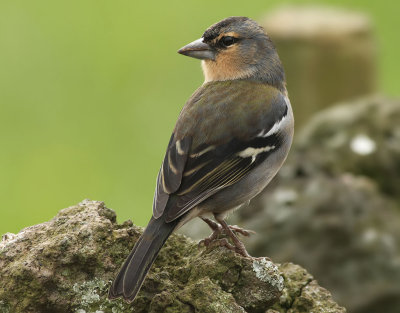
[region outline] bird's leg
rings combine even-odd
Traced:
[[[208,224],[208,225],[213,231],[213,233],[217,232],[216,236],[217,235],[223,230],[223,229],[220,224],[219,224],[208,218],[204,217],[200,217],[204,222]],[[256,233],[255,231],[249,230],[244,229],[236,225],[228,225],[230,229],[236,233],[240,234],[247,237],[251,235]]]
[[[239,227],[240,226],[234,225],[229,225],[229,228],[236,234],[240,234],[247,237],[253,234],[255,234],[255,232],[251,230],[247,230]],[[239,206],[242,208],[249,206],[250,200]]]
[[[199,245],[204,244],[205,246],[209,246],[212,242],[217,240],[218,236],[224,231],[229,237],[231,237],[230,232],[228,232],[219,224],[208,218],[204,217],[200,217],[213,231],[213,233],[208,237],[200,241],[199,240]],[[236,225],[227,225],[232,232],[240,234],[244,236],[250,236],[251,234],[255,234],[255,232],[250,230],[243,229]],[[236,250],[235,246],[230,245],[226,240],[221,240],[220,244],[225,247],[230,248],[228,245],[232,246],[234,251],[236,251]]]
[[[251,257],[248,253],[244,245],[237,237],[234,232],[221,216],[215,214],[214,216],[216,220],[222,227],[225,231],[228,236],[230,237],[234,244],[234,251],[244,256],[245,257]],[[226,247],[232,250],[230,247],[224,244]]]
[[[236,233],[238,233],[242,235],[247,237],[253,234],[256,234],[256,232],[251,230],[247,230],[240,227],[236,225],[228,225],[231,230]]]
[[[222,228],[219,224],[208,218],[204,217],[199,217],[214,231],[221,231],[222,229]]]
[[[211,242],[212,242],[217,239],[219,234],[221,233],[223,229],[221,225],[215,222],[208,218],[204,217],[200,217],[213,231],[213,232],[210,236],[205,238],[199,242],[199,245],[204,244],[205,246],[209,246]]]

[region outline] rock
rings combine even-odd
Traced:
[[[345,312],[344,308],[339,307],[332,299],[329,293],[318,285],[311,275],[299,266],[287,263],[281,265],[264,258],[251,259],[242,257],[224,248],[199,248],[195,242],[179,234],[172,235],[156,260],[136,300],[131,306],[121,300],[110,301],[106,298],[108,289],[123,260],[142,232],[141,228],[128,221],[120,225],[116,223],[116,215],[101,202],[86,200],[77,205],[63,210],[49,222],[29,227],[16,234],[6,234],[0,243],[0,312],[172,312],[264,312],[270,308],[278,312]]]
[[[344,9],[302,5],[304,6],[284,6],[271,12],[260,21],[274,42],[285,69],[288,85],[289,94],[293,105],[297,130],[317,111],[340,101],[373,93],[376,89],[376,80],[377,46],[371,21],[365,14]]]
[[[296,144],[289,162],[296,165],[300,171],[312,176],[316,173],[322,172],[332,175],[348,172],[369,177],[377,183],[380,189],[391,197],[397,198],[400,202],[400,100],[377,95],[377,96],[362,98],[355,101],[340,104],[315,115],[302,132],[296,136]],[[299,160],[309,160],[304,162]]]

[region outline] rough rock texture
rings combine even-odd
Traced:
[[[0,312],[155,312],[264,312],[271,309],[267,312],[345,312],[344,308],[339,307],[332,299],[329,293],[318,285],[311,275],[299,266],[289,263],[281,265],[275,264],[265,258],[247,259],[223,248],[199,249],[196,243],[180,235],[173,235],[162,250],[146,280],[141,291],[132,306],[125,303],[121,300],[110,301],[106,299],[107,290],[121,263],[138,238],[142,230],[128,221],[119,226],[116,222],[116,215],[101,202],[86,200],[79,204],[63,210],[51,221],[24,229],[18,234],[5,234],[0,244]]]
[[[353,313],[396,313],[400,312],[400,156],[400,101],[374,96],[329,108],[313,117],[304,131],[296,134],[294,146],[288,159],[278,175],[265,191],[251,202],[249,207],[240,209],[231,216],[230,222],[258,232],[245,243],[251,254],[268,256],[278,262],[292,261],[305,267],[315,276],[321,285],[329,289],[335,299]],[[209,229],[200,222],[185,232],[195,238],[200,238],[209,233]]]

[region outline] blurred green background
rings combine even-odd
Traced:
[[[0,220],[0,233],[17,232],[23,227],[48,220],[60,209],[75,204],[85,198],[105,201],[107,206],[116,210],[120,221],[130,218],[139,225],[144,225],[150,216],[155,180],[172,129],[181,108],[194,90],[201,84],[203,79],[198,61],[177,55],[177,49],[200,36],[208,26],[227,16],[243,15],[258,19],[271,9],[284,2],[276,0],[265,1],[162,1],[156,2],[87,0],[83,1],[61,1],[39,0],[34,1],[0,0],[0,195],[1,199]],[[368,13],[375,24],[379,47],[379,67],[381,90],[390,95],[400,95],[398,83],[398,58],[400,54],[399,23],[400,1],[349,0],[316,2],[358,9]],[[309,1],[293,1],[289,3],[309,3]]]

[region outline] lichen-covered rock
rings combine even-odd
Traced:
[[[344,308],[340,307],[333,301],[329,292],[325,289],[320,287],[316,281],[312,276],[299,266],[291,263],[287,263],[281,266],[286,287],[278,303],[266,312],[269,313],[293,313],[314,312],[335,313],[339,312],[343,313],[347,312]]]
[[[295,308],[307,308],[307,312],[345,312],[331,298],[325,290],[317,285],[310,275],[303,268],[290,264],[277,265],[264,258],[253,259],[245,258],[223,248],[198,248],[197,244],[181,235],[173,235],[167,242],[153,266],[136,300],[131,306],[121,300],[109,301],[107,297],[107,291],[113,278],[122,262],[143,230],[129,222],[118,225],[114,211],[106,208],[102,202],[86,200],[79,204],[63,210],[51,221],[24,229],[18,234],[5,234],[0,244],[0,312],[75,312],[79,313],[100,312],[171,312],[202,312],[207,313],[228,312],[264,312],[272,307],[279,312],[301,312]],[[333,307],[331,311],[325,311],[325,307]]]

